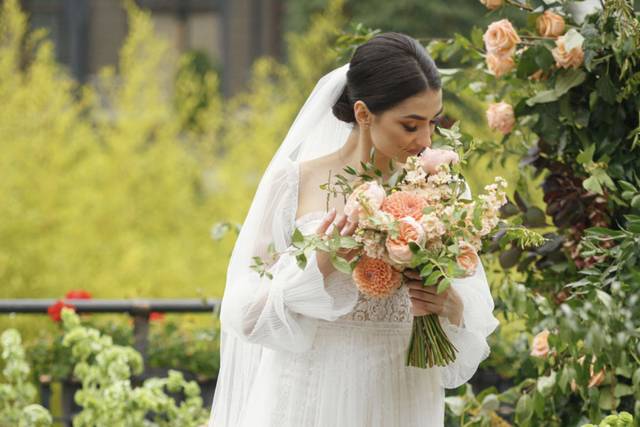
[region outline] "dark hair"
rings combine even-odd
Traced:
[[[415,39],[405,34],[393,32],[387,32],[375,36],[357,48],[351,58],[344,91],[332,108],[332,112],[339,120],[349,123],[356,123],[353,107],[355,101],[362,100],[372,113],[380,113],[393,107],[408,98],[427,89],[432,89],[436,90],[441,88],[441,82],[438,70],[433,60],[424,47]]]

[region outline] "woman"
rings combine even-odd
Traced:
[[[453,281],[453,286],[441,295],[422,289],[420,282],[412,279],[387,299],[369,298],[359,293],[350,275],[334,270],[325,252],[311,252],[303,269],[298,266],[296,259],[285,252],[269,268],[270,278],[250,268],[254,255],[267,259],[271,242],[280,253],[291,245],[290,237],[297,226],[303,233],[330,233],[336,226],[344,236],[353,233],[356,224],[349,224],[342,213],[344,198],[330,199],[331,210],[325,213],[326,193],[318,187],[347,165],[358,166],[375,150],[374,161],[387,179],[391,160],[399,162],[431,145],[431,137],[442,112],[442,90],[437,68],[423,47],[414,38],[398,33],[382,33],[357,48],[350,62],[323,77],[315,87],[264,174],[235,245],[229,267],[221,311],[221,366],[209,425],[213,427],[265,426],[300,427],[442,426],[444,422],[444,388],[457,387],[471,378],[480,362],[490,354],[486,339],[498,323],[492,314],[493,304],[482,265],[472,277]],[[449,338],[459,350],[456,361],[448,366],[423,369],[405,366],[405,354],[411,332],[413,316],[437,313]],[[341,255],[350,258],[356,254],[346,252]]]

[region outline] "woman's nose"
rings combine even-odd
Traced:
[[[431,145],[431,131],[430,127],[427,126],[426,128],[417,135],[417,144],[422,147],[430,147]]]

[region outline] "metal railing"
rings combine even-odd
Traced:
[[[169,313],[209,313],[218,315],[220,308],[220,300],[216,299],[64,299],[64,302],[73,306],[76,313],[108,313],[127,314],[133,318],[133,328],[134,348],[141,353],[143,360],[147,362],[147,353],[150,315],[154,312]],[[0,313],[33,314],[47,314],[49,308],[59,300],[53,299],[5,299],[0,301]],[[61,422],[66,426],[71,426],[73,414],[77,412],[80,408],[76,405],[73,397],[78,385],[71,380],[62,383],[62,417],[54,417],[54,422]],[[210,405],[215,387],[216,378],[205,383],[198,381],[202,389],[204,405]],[[41,380],[39,385],[41,402],[46,408],[50,408],[51,388],[51,383]],[[139,383],[153,372],[145,364],[145,372],[133,382]]]

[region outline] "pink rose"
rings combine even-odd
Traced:
[[[503,102],[495,103],[489,105],[486,114],[489,127],[494,130],[498,130],[505,135],[511,132],[515,123],[515,118],[513,108],[510,104]]]
[[[566,52],[564,35],[556,40],[556,47],[551,51],[558,67],[565,68],[577,68],[581,66],[584,60],[584,53],[581,46],[575,47],[568,52]]]
[[[450,150],[434,149],[427,147],[419,157],[419,160],[422,168],[429,174],[436,174],[440,165],[443,164],[455,164],[459,162],[459,158],[458,154]]]
[[[535,357],[546,357],[550,350],[548,342],[548,337],[550,333],[547,329],[545,329],[534,337],[532,344],[531,355]]]
[[[515,67],[515,61],[511,55],[507,55],[503,56],[490,53],[486,55],[486,61],[489,71],[497,77],[500,77],[506,74],[510,71]]]
[[[476,253],[475,248],[470,244],[461,240],[458,245],[459,249],[459,253],[456,259],[458,266],[465,270],[469,276],[475,273],[478,263],[478,257]]]
[[[522,42],[509,20],[503,18],[502,20],[491,23],[483,36],[486,50],[489,53],[504,56],[511,56],[514,52],[517,43]]]
[[[565,23],[563,18],[559,15],[547,10],[541,15],[537,18],[536,23],[536,27],[539,35],[545,37],[557,37],[563,34],[565,27]]]
[[[503,2],[503,0],[480,0],[480,1],[486,8],[490,10],[494,10],[502,6]]]
[[[390,258],[394,263],[403,264],[410,262],[413,254],[409,247],[409,242],[412,241],[420,245],[424,244],[425,238],[425,233],[420,224],[412,216],[406,216],[399,220],[399,233],[396,239],[392,239],[390,235],[387,239],[385,244]]]
[[[369,181],[357,186],[349,196],[345,205],[344,212],[350,222],[358,222],[360,218],[365,217],[380,209],[386,195],[384,190],[377,181]]]

